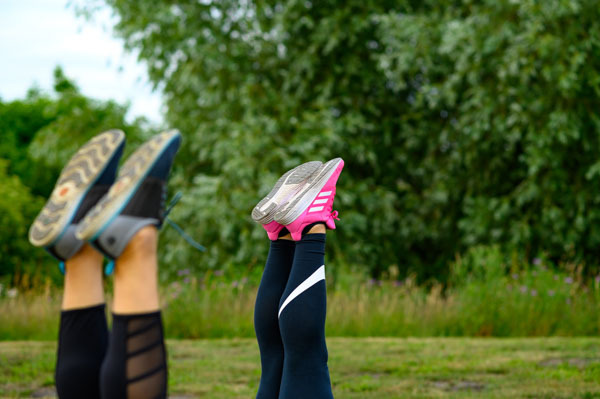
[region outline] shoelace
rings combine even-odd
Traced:
[[[177,192],[171,200],[164,213],[164,218],[168,223],[171,226],[175,229],[186,242],[196,249],[203,252],[206,251],[206,248],[197,242],[178,225],[174,221],[168,217],[168,215],[176,204],[177,204],[182,197],[182,192]],[[110,260],[104,268],[104,272],[107,276],[111,274],[114,270],[115,265],[114,260]],[[62,260],[59,263],[59,269],[64,276],[65,273],[65,264]],[[163,197],[160,199],[164,202],[166,195],[166,191],[163,191]]]
[[[331,217],[336,220],[340,220],[340,218],[338,216],[338,211],[336,210],[331,213]]]
[[[183,196],[181,192],[177,192],[171,200],[164,214],[164,218],[170,226],[174,228],[186,242],[196,249],[203,252],[206,251],[206,248],[197,242],[178,225],[171,219],[168,216],[171,211]]]
[[[181,198],[183,193],[177,192],[171,200],[168,205],[163,215],[163,219],[167,221],[184,239],[186,242],[196,249],[200,251],[206,251],[206,248],[197,242],[183,230],[180,226],[175,223],[172,219],[168,218],[168,215]],[[104,271],[107,276],[111,274],[114,270],[115,265],[114,260],[110,260],[105,267]],[[166,190],[163,190],[161,201],[163,204],[166,198]],[[61,271],[64,270],[64,265],[62,265]]]
[[[165,211],[163,215],[164,220],[177,231],[186,242],[196,249],[200,251],[206,251],[206,248],[200,244],[196,241],[183,230],[180,226],[175,223],[172,219],[168,218],[168,215],[176,204],[177,204],[182,197],[182,192],[177,192],[171,200]],[[105,275],[110,275],[114,270],[115,265],[114,260],[110,260],[105,267]],[[164,202],[166,198],[166,189],[163,193],[161,200]],[[62,267],[64,268],[64,264]]]

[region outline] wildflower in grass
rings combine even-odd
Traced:
[[[190,279],[191,278],[188,277],[184,278],[183,282],[186,284],[189,284],[190,283]]]
[[[533,297],[537,296],[538,294],[537,290],[533,289],[530,291],[530,295]]]
[[[600,283],[600,275],[597,275],[595,278],[595,282],[598,283]],[[0,293],[1,291],[1,286],[0,288]]]
[[[15,288],[10,288],[12,289],[7,290],[6,294],[8,298],[13,298],[17,297],[18,293],[18,290]]]
[[[567,305],[570,305],[572,303],[571,298],[566,298],[566,301],[565,301]]]
[[[224,275],[224,271],[222,270],[215,270],[213,274],[216,276],[222,276]]]
[[[555,274],[553,277],[555,281],[558,281],[559,280],[559,276]]]
[[[395,280],[394,282],[394,286],[397,287],[401,287],[403,284],[403,282],[399,280]]]
[[[186,268],[186,269],[179,270],[178,273],[177,271],[178,276],[185,276],[190,274],[190,270]]]
[[[171,299],[176,299],[180,294],[182,290],[182,287],[180,283],[178,282],[174,282],[170,284],[170,294]]]
[[[237,280],[233,280],[231,284],[232,288],[237,288],[239,286],[239,282]]]
[[[555,294],[555,290],[552,290],[552,289],[548,291],[548,296],[553,297]]]
[[[517,273],[514,273],[511,275],[514,280],[517,280],[519,276]]]
[[[527,293],[528,291],[528,287],[524,285],[520,287],[520,292],[523,293]]]
[[[533,259],[533,264],[537,266],[541,264],[541,259],[538,257],[537,257]]]
[[[565,283],[568,284],[572,284],[573,282],[573,278],[571,277],[566,277],[564,280]]]
[[[248,279],[247,277],[243,277],[240,281],[241,286],[242,285],[246,285],[244,284],[248,283]]]

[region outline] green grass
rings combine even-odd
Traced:
[[[523,339],[443,338],[329,338],[328,342],[330,357],[330,367],[335,397],[340,399],[367,398],[473,398],[584,399],[600,398],[600,338],[527,338]],[[256,342],[252,339],[225,339],[221,340],[169,340],[168,345],[170,369],[170,398],[250,398],[255,394],[260,376],[259,356]],[[53,372],[55,344],[50,342],[7,342],[0,342],[0,397],[53,397]]]
[[[539,271],[536,276],[524,273],[515,278],[511,276],[470,283],[442,292],[439,285],[427,290],[406,280],[400,286],[390,282],[376,283],[356,283],[343,287],[330,287],[327,300],[327,331],[330,336],[353,337],[386,336],[404,337],[482,336],[510,337],[529,336],[600,336],[600,287],[579,284],[551,271]],[[184,339],[254,337],[253,316],[257,285],[251,284],[232,286],[232,282],[219,281],[207,286],[192,280],[188,285],[166,286],[161,290],[167,338]],[[57,333],[60,304],[60,292],[56,289],[46,294],[32,292],[18,295],[13,298],[0,298],[0,340],[55,340]]]
[[[498,248],[473,249],[453,264],[447,287],[433,282],[426,287],[416,285],[414,279],[399,280],[397,271],[391,270],[384,281],[369,280],[363,275],[331,268],[327,278],[328,286],[326,331],[331,337],[431,337],[490,336],[497,337],[600,336],[600,276],[586,279],[576,265],[563,265],[562,272],[546,265],[538,258],[534,265],[508,264]],[[177,281],[163,284],[161,288],[162,306],[167,338],[175,339],[236,338],[254,338],[253,312],[260,272],[244,277],[207,273],[202,278],[186,273]],[[61,296],[60,288],[47,284],[36,289],[17,291],[0,290],[0,340],[56,340]],[[110,282],[107,286],[107,296],[110,303]]]

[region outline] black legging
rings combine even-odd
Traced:
[[[113,328],[109,338],[104,305],[61,312],[58,353],[55,378],[59,399],[83,398],[98,399],[134,399],[167,398],[167,378],[166,353],[160,312],[130,315],[113,315]]]
[[[267,261],[257,296],[254,316],[256,333],[260,351],[262,371],[257,399],[290,399],[295,398],[328,399],[333,398],[327,362],[328,358],[325,340],[326,290],[324,275],[325,234],[308,234],[297,242],[286,240],[272,241]]]

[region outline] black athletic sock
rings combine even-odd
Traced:
[[[281,299],[279,310],[279,324],[285,352],[283,372],[279,398],[284,399],[300,398],[305,399],[333,399],[327,362],[328,356],[325,339],[326,293],[325,274],[324,270],[325,234],[308,234],[296,243],[294,258],[289,280]]]
[[[160,310],[153,313],[128,315],[113,315],[113,327],[107,354],[100,373],[101,389],[102,399],[130,399],[167,398],[167,378],[166,355]]]
[[[83,398],[100,399],[99,377],[101,365],[105,355],[108,343],[108,331],[105,312],[105,304],[79,309],[62,311],[60,319],[59,341],[55,374],[55,380],[57,392],[60,399],[79,399]]]
[[[277,314],[280,299],[286,285],[294,256],[295,243],[290,240],[271,241],[269,253],[257,295],[254,316],[254,325],[260,351],[262,368],[260,384],[257,395],[257,399],[278,399],[283,366],[284,350],[279,328]]]

